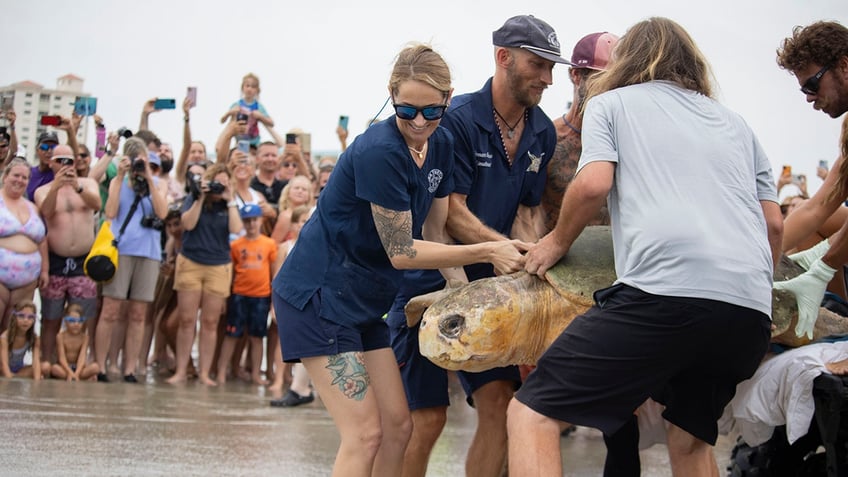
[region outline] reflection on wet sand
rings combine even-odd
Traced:
[[[52,380],[36,382],[18,379],[0,379],[0,418],[4,424],[0,437],[0,474],[54,476],[97,474],[102,475],[164,475],[325,476],[329,474],[338,444],[338,435],[320,400],[297,408],[274,408],[269,406],[270,395],[264,388],[231,381],[224,386],[209,388],[193,382],[183,386],[167,385],[150,376],[146,384],[68,382]],[[465,404],[460,388],[454,387],[447,425],[434,450],[427,476],[457,476],[464,474],[464,457],[476,423],[474,411]],[[595,476],[601,474],[605,452],[601,435],[594,430],[581,428],[562,440],[567,476]],[[670,476],[666,448],[656,446],[642,453],[643,476]],[[720,470],[727,460],[729,439],[721,439],[716,450]]]

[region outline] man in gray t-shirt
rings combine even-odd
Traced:
[[[542,276],[561,257],[608,198],[613,235],[617,281],[612,287],[595,292],[595,306],[575,319],[544,354],[511,403],[509,411],[510,475],[562,475],[558,425],[562,422],[595,427],[610,436],[632,419],[633,412],[648,397],[666,406],[663,416],[670,424],[668,432],[670,461],[675,475],[717,475],[712,448],[717,436],[717,419],[735,392],[735,385],[753,374],[767,349],[770,332],[772,270],[779,256],[782,220],[769,161],[746,122],[713,99],[708,64],[692,40],[681,26],[665,18],[652,18],[634,25],[619,41],[607,72],[590,84],[582,131],[583,149],[576,176],[566,192],[556,228],[527,253],[526,271]],[[720,351],[714,343],[726,343]]]

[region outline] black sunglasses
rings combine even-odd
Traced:
[[[440,119],[443,115],[448,105],[427,106],[422,108],[406,105],[393,104],[397,117],[404,120],[414,120],[420,111],[425,120],[431,121]]]
[[[800,89],[804,94],[809,95],[817,95],[820,85],[820,79],[828,70],[830,66],[826,66],[822,68],[815,74],[806,81]]]

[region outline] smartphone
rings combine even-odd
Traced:
[[[190,107],[196,107],[197,87],[190,86],[188,87],[187,88],[187,93],[186,95],[189,101]]]
[[[249,117],[248,116],[246,113],[240,112],[236,114],[236,121],[239,122],[247,122]]]
[[[782,171],[782,176],[790,176],[792,173],[792,169],[790,165],[784,165]]]
[[[14,98],[11,96],[4,96],[2,99],[2,110],[5,111],[9,111],[13,109],[13,104]]]
[[[802,174],[793,174],[792,177],[792,182],[795,184],[800,184],[806,180],[804,175]]]
[[[61,121],[61,116],[55,115],[42,115],[40,121],[40,125],[51,126],[56,126],[60,125]]]
[[[77,96],[74,105],[74,113],[81,116],[88,116],[92,115],[96,113],[97,103],[97,98],[91,97],[81,97]]]
[[[154,105],[154,109],[158,110],[171,109],[176,109],[176,103],[175,99],[169,98],[159,99],[155,100]]]
[[[249,141],[245,140],[239,140],[238,143],[238,150],[246,154],[249,154],[250,146],[250,145]]]
[[[829,164],[827,160],[820,160],[819,163],[819,167],[824,169],[827,170],[829,169]]]
[[[297,135],[294,133],[287,133],[286,136],[286,144],[296,144]]]
[[[346,130],[348,129],[349,117],[345,115],[340,115],[338,124],[342,129]]]
[[[309,154],[311,151],[311,133],[302,133],[298,135],[298,136],[301,149],[304,154]]]

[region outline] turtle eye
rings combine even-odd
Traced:
[[[445,337],[453,339],[458,337],[465,327],[465,318],[461,315],[453,314],[446,317],[440,321],[439,326],[440,333]]]

